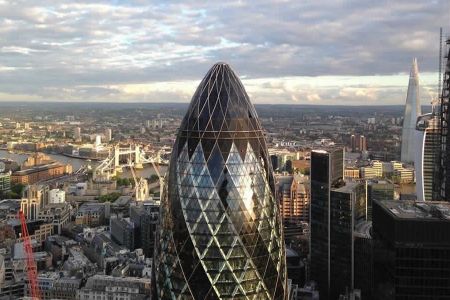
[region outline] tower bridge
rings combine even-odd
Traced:
[[[110,152],[107,158],[102,161],[93,171],[93,177],[94,181],[108,181],[118,173],[122,172],[124,167],[131,167],[135,169],[142,169],[144,164],[152,163],[153,165],[158,164],[168,164],[168,161],[160,156],[166,154],[166,150],[164,148],[149,155],[149,154],[143,151],[139,145],[130,145],[126,147],[119,145],[115,145],[113,149]]]

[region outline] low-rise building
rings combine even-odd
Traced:
[[[151,278],[121,277],[117,277],[102,275],[93,275],[95,276],[89,277],[84,287],[77,291],[77,299],[82,300],[96,300],[100,299],[121,300],[142,300],[147,299],[151,293]]]
[[[49,191],[49,203],[52,204],[57,204],[64,203],[65,201],[65,191],[58,189],[53,189]]]
[[[78,210],[76,215],[75,222],[78,225],[86,225],[92,227],[100,226],[104,223],[105,219],[105,203],[84,203]]]
[[[48,164],[35,166],[30,168],[14,172],[11,177],[12,183],[29,184],[33,184],[42,181],[62,176],[72,172],[66,166],[56,162]]]
[[[127,218],[110,218],[110,224],[111,236],[114,241],[120,245],[124,246],[131,250],[135,250],[135,227],[133,223]]]

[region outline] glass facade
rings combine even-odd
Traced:
[[[229,66],[219,62],[211,68],[197,89],[182,123],[173,149],[168,178],[161,209],[161,230],[155,255],[157,296],[161,299],[287,299],[285,253],[279,208],[274,197],[274,180],[263,132],[255,110],[241,82]]]
[[[446,202],[380,201],[374,201],[373,209],[374,265],[374,299],[448,299],[450,294],[450,205]]]
[[[328,299],[337,299],[347,291],[351,291],[354,287],[354,232],[355,224],[366,220],[367,212],[366,201],[367,193],[365,184],[353,181],[349,182],[343,182],[343,148],[333,148],[325,150],[312,150],[311,155],[311,209],[310,234],[311,279],[317,282],[321,298]]]

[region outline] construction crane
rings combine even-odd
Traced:
[[[25,217],[24,213],[20,210],[18,215],[21,225],[21,232],[24,246],[24,250],[26,258],[26,263],[27,273],[29,284],[30,295],[33,300],[41,300],[41,295],[38,284],[37,279],[37,267],[34,258],[31,244],[31,240],[29,235]]]
[[[148,199],[149,197],[149,191],[148,184],[147,180],[141,177],[138,180],[135,172],[133,164],[129,158],[128,163],[129,167],[131,171],[135,185],[135,197],[136,201],[144,201]]]
[[[155,172],[159,179],[160,185],[160,198],[161,202],[163,200],[164,182],[164,177],[162,176],[161,175],[158,168],[157,167],[153,159],[151,162],[151,163],[155,171]]]

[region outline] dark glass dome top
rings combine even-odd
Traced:
[[[247,141],[249,141],[254,151],[265,150],[266,148],[262,130],[255,109],[250,100],[241,82],[238,77],[228,64],[221,62],[215,64],[208,72],[198,87],[192,99],[186,115],[182,122],[179,133],[178,139],[178,152],[183,148],[186,142],[189,142],[189,157],[193,153],[199,141],[201,141],[203,150],[207,156],[211,153],[211,150],[217,140],[223,140],[220,144],[220,149],[226,159],[232,144],[235,143],[244,159],[247,146]]]

